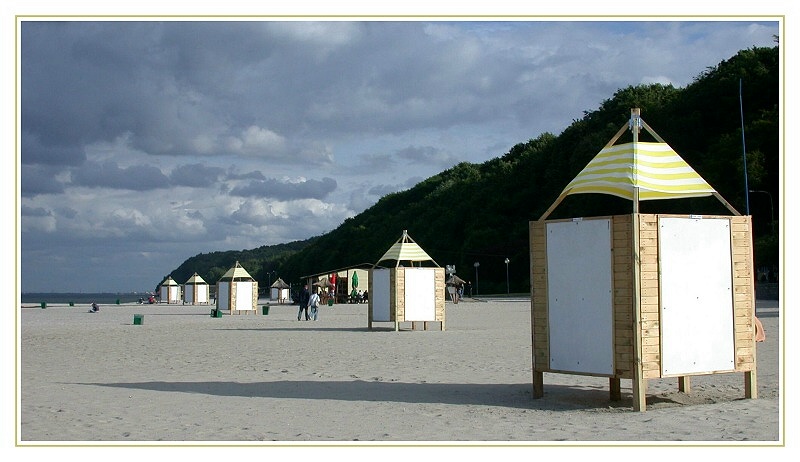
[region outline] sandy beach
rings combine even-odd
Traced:
[[[767,334],[766,341],[758,344],[758,399],[744,399],[744,374],[735,373],[693,377],[691,394],[678,393],[676,379],[649,380],[646,412],[633,412],[630,380],[622,380],[622,401],[610,402],[607,378],[545,373],[545,397],[532,399],[530,311],[529,299],[506,300],[465,300],[456,305],[448,302],[446,330],[411,330],[408,323],[397,333],[391,324],[379,324],[374,331],[367,330],[367,304],[322,306],[319,321],[297,321],[297,306],[272,304],[268,314],[211,317],[209,306],[155,305],[102,305],[100,313],[87,314],[88,306],[23,307],[19,316],[20,372],[17,446],[64,445],[210,445],[373,445],[403,443],[415,445],[548,445],[691,444],[782,446],[779,305],[777,301],[758,301],[756,310]],[[134,314],[144,314],[142,325],[134,325]]]

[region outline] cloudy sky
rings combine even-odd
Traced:
[[[249,248],[310,238],[327,232],[374,204],[383,195],[407,188],[461,161],[479,163],[504,154],[514,145],[547,132],[556,134],[626,86],[658,82],[684,87],[706,69],[752,46],[774,46],[780,23],[769,18],[708,20],[585,20],[529,17],[512,21],[492,20],[213,20],[144,21],[19,18],[18,121],[20,283],[22,291],[151,291],[163,276],[196,253]]]

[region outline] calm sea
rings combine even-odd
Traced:
[[[107,305],[118,303],[136,303],[141,298],[147,299],[147,294],[143,293],[21,293],[21,303],[26,304],[39,304],[43,302],[50,304],[67,304],[71,302],[78,304],[88,304],[95,302],[101,305],[105,304]]]

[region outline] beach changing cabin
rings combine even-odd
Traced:
[[[568,185],[538,221],[530,222],[533,397],[544,397],[544,372],[609,377],[610,399],[621,400],[621,379],[632,380],[633,409],[645,412],[647,379],[676,378],[679,391],[690,393],[690,376],[726,373],[744,373],[744,397],[756,399],[756,331],[753,256],[751,217],[740,215],[641,119],[638,108],[631,111],[631,119]],[[566,195],[580,193],[610,194],[633,201],[633,214],[569,219],[545,220]],[[733,215],[653,214],[639,213],[639,201],[714,195]],[[633,142],[614,146],[614,142],[628,129],[633,132]],[[645,128],[658,142],[638,142],[639,129]]]
[[[289,299],[290,286],[284,281],[279,277],[271,286],[270,291],[270,300],[278,300],[281,304],[285,302]]]
[[[217,310],[230,310],[231,314],[245,314],[249,313],[256,314],[258,301],[258,284],[244,268],[237,261],[234,266],[227,271],[217,282],[216,292]]]
[[[161,303],[174,304],[181,303],[180,294],[180,287],[178,283],[171,278],[169,275],[160,285],[160,297]]]
[[[430,322],[439,322],[441,330],[445,330],[445,272],[404,230],[402,235],[369,271],[368,294],[368,326],[371,331],[374,322],[394,322],[396,332],[402,322],[411,322],[414,330],[420,323],[426,331]],[[380,262],[395,262],[394,267],[379,267]]]
[[[184,304],[209,304],[209,294],[210,288],[207,282],[195,272],[184,284]]]

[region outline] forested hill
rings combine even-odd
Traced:
[[[195,270],[211,284],[237,260],[264,286],[277,276],[296,284],[301,276],[377,260],[405,231],[442,266],[455,265],[458,276],[475,281],[474,262],[479,262],[480,293],[505,293],[507,270],[511,292],[529,292],[528,222],[539,218],[569,182],[629,120],[631,108],[640,108],[643,119],[735,208],[745,215],[745,195],[739,90],[741,80],[749,189],[760,193],[750,195],[750,210],[754,220],[757,265],[778,264],[778,238],[771,234],[770,198],[774,198],[774,219],[779,219],[779,51],[775,48],[750,48],[702,72],[685,89],[657,84],[629,87],[618,91],[595,111],[585,113],[557,136],[547,132],[511,148],[507,153],[481,164],[462,163],[429,178],[410,189],[385,196],[373,206],[324,235],[304,241],[238,252],[219,252],[192,257],[171,274],[177,282],[185,281]],[[567,197],[547,219],[631,213],[631,202],[608,195],[581,194]],[[731,214],[716,198],[650,201],[640,203],[642,213]],[[628,131],[617,143],[631,141]],[[644,130],[639,139],[653,142]]]

